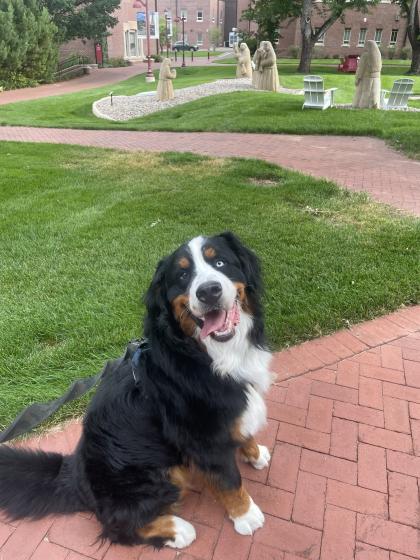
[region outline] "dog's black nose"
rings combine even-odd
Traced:
[[[213,305],[217,303],[220,298],[222,294],[222,287],[220,283],[215,281],[209,281],[200,285],[197,289],[196,294],[198,299],[202,302],[208,305]]]

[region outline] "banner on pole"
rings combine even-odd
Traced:
[[[149,12],[149,33],[151,39],[159,39],[159,12]],[[146,16],[145,12],[137,12],[136,17],[137,23],[138,37],[142,39],[147,39],[146,24]]]

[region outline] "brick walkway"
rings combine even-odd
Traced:
[[[381,140],[367,137],[274,135],[262,134],[144,132],[13,127],[0,127],[0,140],[26,141],[77,144],[130,150],[175,151],[187,151],[218,156],[257,157],[299,171],[318,177],[325,177],[351,190],[366,191],[374,198],[420,216],[420,161],[411,160],[391,149]]]
[[[269,419],[268,426],[258,439],[270,448],[273,454],[270,468],[259,472],[244,464],[241,468],[247,488],[266,516],[265,526],[250,537],[237,535],[221,508],[206,492],[193,491],[179,514],[195,524],[198,539],[182,554],[168,549],[158,553],[142,547],[126,548],[93,545],[98,532],[98,524],[92,516],[85,514],[12,524],[0,522],[0,560],[300,560],[408,560],[420,557],[420,305],[284,351],[275,356],[274,366],[279,378],[270,392],[268,401]],[[31,441],[30,446],[49,450],[69,452],[74,448],[80,432],[80,424],[72,423],[64,431],[53,433],[39,441]]]
[[[24,88],[0,93],[0,105],[21,101],[37,99],[50,96],[61,95],[113,84],[134,76],[145,72],[147,68],[147,63],[136,63],[131,66],[116,68],[106,68],[92,71],[91,74],[65,81],[43,85],[33,88]],[[201,66],[209,64],[206,57],[196,57],[192,64],[190,58],[189,52],[186,59],[187,66]],[[178,57],[178,61],[172,64],[176,67],[181,66],[181,57]],[[152,67],[154,71],[159,70],[159,64],[154,64]]]

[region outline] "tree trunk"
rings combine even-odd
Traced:
[[[298,68],[298,72],[305,73],[309,73],[310,71],[311,62],[314,44],[312,38],[312,27],[311,23],[312,9],[312,0],[303,0],[302,7],[302,11],[300,21],[302,40],[302,45],[300,61]]]
[[[407,74],[414,75],[420,75],[420,42],[417,41],[413,46],[412,44],[412,60],[410,69]]]

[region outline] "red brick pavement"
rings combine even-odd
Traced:
[[[73,144],[114,148],[127,150],[176,151],[189,151],[202,154],[220,156],[255,157],[318,177],[325,177],[351,190],[367,192],[375,199],[420,216],[420,161],[410,160],[403,155],[391,149],[382,140],[364,137],[309,136],[225,133],[190,133],[146,132],[10,127],[0,127],[0,140],[27,141]]]
[[[273,451],[270,468],[259,472],[246,465],[240,466],[247,488],[266,516],[265,526],[250,537],[238,536],[220,506],[205,492],[192,491],[179,513],[194,524],[197,530],[197,540],[186,550],[178,553],[171,549],[158,552],[142,547],[127,548],[93,545],[99,528],[96,520],[88,513],[33,522],[8,523],[0,520],[0,560],[248,560],[408,560],[420,557],[420,305],[357,326],[351,329],[288,349],[275,355],[273,364],[278,377],[268,396],[269,422],[258,439]],[[80,434],[80,424],[72,423],[63,431],[54,432],[39,440],[31,440],[28,445],[50,450],[68,452],[73,449]]]
[[[16,90],[6,91],[0,93],[0,105],[21,101],[37,99],[50,96],[61,95],[113,84],[134,76],[145,72],[147,67],[147,63],[136,63],[131,66],[116,68],[106,68],[92,71],[91,74],[65,81],[40,86],[32,88],[24,88]],[[187,65],[202,66],[209,63],[206,57],[196,57],[192,64],[189,53],[186,59]],[[173,61],[173,65],[177,67],[181,65],[181,57],[177,62]],[[159,69],[159,65],[154,64],[153,68],[155,71]]]

